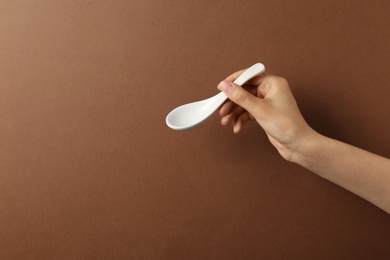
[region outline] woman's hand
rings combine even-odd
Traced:
[[[289,87],[288,83],[284,78],[265,73],[250,80],[243,88],[232,83],[244,70],[242,70],[231,75],[219,84],[217,88],[226,94],[229,100],[223,104],[219,110],[219,114],[222,116],[221,125],[233,124],[233,129],[234,133],[238,133],[242,130],[243,124],[249,121],[256,121],[265,131],[270,141],[277,149],[283,158],[292,162],[294,154],[299,148],[301,141],[316,134],[305,121],[298,107]]]

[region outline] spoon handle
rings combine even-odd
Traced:
[[[259,75],[265,71],[265,66],[261,63],[256,63],[242,73],[234,82],[237,85],[241,86],[254,77]],[[225,92],[220,92],[220,93],[209,99],[213,99],[214,101],[209,107],[209,109],[211,109],[215,110],[222,105],[227,98],[227,96],[223,93]]]
[[[247,82],[247,81],[256,76],[264,72],[265,71],[265,67],[264,65],[260,63],[257,63],[255,64],[243,72],[234,82],[237,85],[241,86]]]

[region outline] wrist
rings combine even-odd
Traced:
[[[318,133],[315,130],[311,129],[305,135],[300,138],[301,139],[290,161],[306,168],[311,168],[312,160],[311,158],[315,158],[322,148],[322,143],[328,138]]]

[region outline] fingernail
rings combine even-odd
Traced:
[[[236,135],[238,132],[238,126],[236,125],[234,125],[233,130],[233,131]]]
[[[233,87],[232,83],[226,81],[222,81],[218,86],[220,90],[226,93],[232,92],[231,91]]]

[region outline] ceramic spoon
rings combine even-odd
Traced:
[[[176,108],[169,113],[166,118],[166,124],[171,128],[175,130],[185,130],[190,129],[197,126],[203,122],[207,119],[223,104],[227,97],[222,91],[220,93],[210,98],[203,100],[187,104],[181,106]],[[249,80],[254,77],[264,72],[265,68],[263,64],[257,63],[246,70],[233,82],[241,87],[244,84]]]

